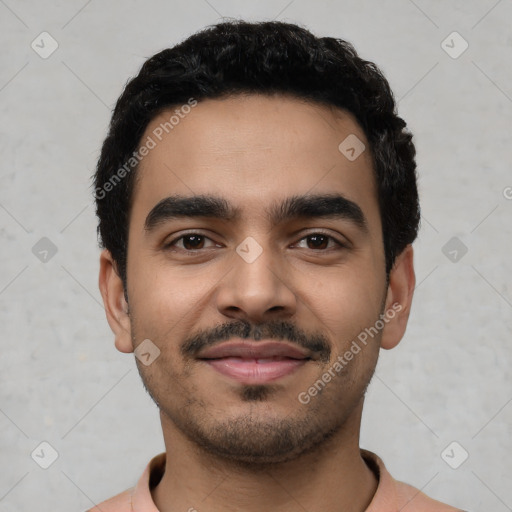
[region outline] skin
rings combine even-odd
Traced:
[[[127,273],[128,308],[114,263],[107,249],[101,253],[99,284],[116,346],[121,352],[131,352],[146,338],[160,349],[160,356],[147,367],[137,361],[144,385],[159,406],[167,457],[165,474],[152,493],[157,507],[163,512],[190,510],[227,511],[363,511],[369,505],[379,482],[359,454],[359,435],[364,393],[374,371],[380,348],[391,349],[399,343],[406,329],[415,283],[412,246],[408,246],[397,258],[386,286],[384,249],[375,181],[369,149],[351,162],[337,149],[340,142],[353,133],[369,147],[361,127],[349,113],[283,96],[246,95],[200,102],[141,162],[130,218]],[[310,340],[316,335],[325,341],[329,360],[310,361],[293,373],[261,387],[245,385],[221,374],[192,357],[184,356],[180,350],[193,335],[215,333],[214,328],[239,322],[267,327],[272,340],[271,322],[288,322]],[[265,208],[291,195],[338,192],[359,205],[368,221],[367,233],[347,219],[293,219],[271,227]],[[206,218],[186,218],[165,222],[149,234],[143,229],[146,216],[159,201],[172,194],[211,194],[223,197],[243,213],[237,222]],[[309,404],[302,404],[296,397],[319,379],[365,327],[371,326],[396,302],[402,307],[385,326]],[[234,250],[249,235],[262,247],[262,255],[249,264]],[[181,239],[169,250],[162,246],[190,230],[206,236],[195,253],[189,239]],[[317,249],[308,236],[319,230],[347,245],[339,248],[332,239]],[[142,140],[170,116],[166,112],[151,122]],[[205,347],[220,338],[200,336]]]

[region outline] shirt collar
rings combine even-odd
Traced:
[[[397,499],[395,489],[394,480],[386,469],[382,460],[375,454],[367,450],[361,449],[361,456],[368,466],[374,473],[378,482],[378,486],[375,494],[369,506],[365,512],[375,512],[392,511],[396,510]],[[165,471],[166,453],[164,452],[151,459],[133,490],[131,498],[132,512],[159,512],[152,498],[151,491],[160,481]]]

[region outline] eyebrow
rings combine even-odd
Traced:
[[[350,221],[361,230],[366,233],[368,232],[368,222],[359,205],[340,194],[328,194],[314,195],[309,194],[291,196],[278,203],[274,203],[266,212],[273,227],[288,220],[304,218],[319,218]],[[234,222],[241,218],[241,209],[232,206],[225,198],[208,195],[202,195],[190,196],[174,195],[163,199],[152,208],[145,220],[144,229],[148,235],[163,223],[177,219],[202,217]]]

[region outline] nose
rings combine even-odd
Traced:
[[[268,248],[264,248],[259,244],[253,242],[248,245],[241,244],[233,255],[232,268],[220,282],[215,296],[216,306],[219,312],[229,318],[243,319],[256,323],[273,320],[289,318],[296,313],[297,303],[296,295],[289,284],[290,272],[290,267]]]

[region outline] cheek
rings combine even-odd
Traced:
[[[201,324],[200,319],[208,305],[211,292],[219,278],[204,270],[202,271],[193,265],[172,268],[168,263],[148,260],[144,263],[140,262],[130,275],[129,291],[133,300],[130,305],[133,315],[132,320],[134,324],[133,329],[137,336],[136,343],[148,337],[164,352],[175,358],[179,343],[193,331],[194,327]]]
[[[348,266],[329,273],[328,277],[319,274],[317,278],[312,275],[302,279],[302,286],[305,291],[306,304],[316,317],[314,321],[324,328],[328,336],[332,339],[335,350],[341,350],[363,331],[374,324],[379,317],[384,296],[384,284],[381,280],[376,278],[377,273],[367,267],[356,270]]]

